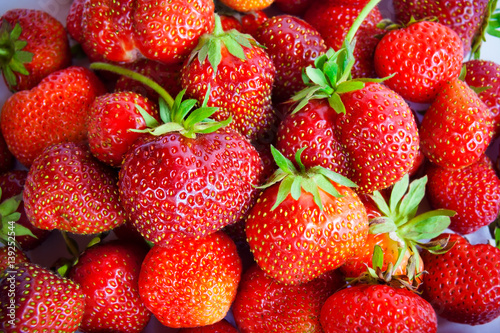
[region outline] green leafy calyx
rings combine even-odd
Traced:
[[[7,246],[13,245],[20,249],[22,248],[16,240],[16,237],[28,235],[35,238],[37,237],[31,232],[31,230],[18,223],[17,222],[22,215],[17,211],[22,200],[22,194],[15,195],[2,201],[2,191],[0,187],[0,242]]]

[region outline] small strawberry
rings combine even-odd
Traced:
[[[275,0],[275,4],[278,9],[283,12],[287,14],[292,15],[299,16],[306,12],[308,8],[315,1],[311,0]]]
[[[242,32],[243,29],[240,21],[235,16],[227,14],[219,14],[221,20],[221,24],[222,28],[224,31],[228,31],[232,29],[235,29],[241,32]]]
[[[447,82],[459,76],[463,59],[463,44],[457,33],[450,28],[437,22],[424,21],[410,23],[405,27],[390,31],[384,35],[376,47],[374,58],[375,70],[380,77],[392,76],[385,81],[386,85],[398,93],[406,100],[419,103],[429,103],[433,101],[437,94]]]
[[[68,277],[81,286],[82,291],[85,296],[85,309],[80,329],[85,332],[101,332],[106,331],[130,333],[141,333],[149,321],[151,316],[140,297],[138,284],[141,265],[148,249],[132,243],[115,241],[108,243],[94,245],[84,251],[70,271]]]
[[[10,246],[9,245],[0,247],[0,275],[8,268],[11,272],[15,266],[13,265],[24,263],[29,263],[30,261],[24,252],[15,246]]]
[[[454,210],[458,213],[451,218],[451,222],[450,229],[461,234],[469,234],[474,232],[484,226],[488,225],[494,221],[500,211],[500,180],[496,174],[492,160],[484,154],[478,161],[471,165],[462,169],[454,170],[434,165],[428,168],[427,173],[429,178],[428,193],[428,201],[434,207]]]
[[[457,234],[443,234],[439,238],[449,238],[455,245],[448,252],[438,255],[430,254],[425,251],[421,254],[428,274],[424,274],[423,292],[422,296],[434,307],[441,317],[454,322],[471,325],[480,325],[490,322],[500,316],[500,271],[499,267],[500,257],[500,249],[488,244],[470,244],[468,240]]]
[[[192,238],[176,239],[167,246],[155,245],[146,256],[140,273],[139,288],[141,297],[148,308],[163,325],[174,328],[203,326],[213,324],[223,319],[226,315],[235,297],[241,273],[241,261],[237,253],[236,247],[230,238],[222,232],[217,232],[196,240]]]
[[[5,12],[0,19],[1,23],[0,34],[0,48],[2,56],[0,58],[0,68],[8,88],[12,91],[28,90],[34,87],[45,77],[51,73],[69,66],[71,62],[71,55],[68,38],[64,27],[58,20],[46,12],[34,9],[12,9]]]
[[[56,229],[81,234],[91,234],[109,230],[125,222],[125,214],[118,199],[117,176],[116,172],[93,157],[88,147],[82,143],[61,143],[48,147],[34,162],[29,171],[23,194],[26,212],[29,219],[36,227],[49,230]]]
[[[319,33],[308,23],[296,17],[289,15],[278,15],[267,20],[259,27],[254,35],[257,41],[266,47],[266,51],[272,60],[276,68],[276,74],[273,89],[273,99],[279,102],[287,100],[297,92],[306,87],[302,79],[302,69],[313,64],[315,59],[326,52],[327,48],[323,39]]]
[[[84,141],[87,137],[87,130],[86,123],[88,108],[96,96],[105,93],[105,88],[93,72],[86,68],[77,66],[73,66],[52,73],[43,79],[37,86],[30,90],[19,91],[8,98],[2,107],[0,127],[10,151],[24,166],[29,167],[33,161],[46,147],[59,142]]]
[[[262,24],[269,18],[265,11],[259,10],[255,10],[257,11],[252,11],[242,15],[241,18],[241,22],[242,28],[241,32],[248,34],[255,37],[255,33],[260,26]]]
[[[73,333],[77,330],[82,319],[85,303],[85,297],[80,286],[67,278],[63,278],[48,270],[35,264],[24,263],[16,265],[11,269],[5,271],[0,282],[0,328],[4,333],[25,332],[38,332],[48,331]],[[15,292],[13,295],[11,285],[15,285]],[[14,314],[10,311],[14,308]]]
[[[343,286],[344,281],[340,273],[335,270],[326,273],[309,282],[297,285],[285,285],[266,275],[264,271],[254,264],[243,276],[233,306],[233,315],[239,331],[244,333],[275,332],[323,332],[319,320],[321,308],[328,297],[335,291]]]
[[[219,1],[228,7],[240,12],[248,12],[266,9],[268,7],[275,1],[273,0],[221,0]]]
[[[180,333],[238,333],[237,329],[229,323],[226,319],[222,319],[222,320],[213,324],[209,325],[192,328],[182,328],[177,332]]]
[[[420,147],[424,155],[433,163],[446,168],[459,169],[473,164],[484,154],[492,139],[492,116],[487,107],[467,84],[456,77],[442,86],[434,100],[424,115],[420,128]]]

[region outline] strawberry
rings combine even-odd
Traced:
[[[292,15],[299,16],[306,12],[306,11],[310,5],[315,1],[311,0],[275,0],[275,4],[278,9],[283,12],[287,14]]]
[[[0,282],[0,328],[4,333],[25,332],[41,332],[45,331],[64,332],[75,332],[78,328],[83,316],[85,301],[85,297],[80,286],[67,278],[63,278],[48,270],[35,264],[25,263],[16,265],[10,270],[5,271]],[[15,293],[11,292],[11,285],[15,285]]]
[[[226,319],[222,319],[222,320],[213,324],[209,325],[192,328],[182,328],[177,332],[180,333],[238,333],[237,329],[229,323]]]
[[[83,49],[91,58],[113,62],[133,62],[143,57],[169,64],[182,62],[196,45],[199,38],[202,34],[209,32],[213,29],[214,3],[210,0],[177,0],[151,3],[147,0],[120,1],[110,0],[87,0],[82,3],[77,1],[71,10],[70,21],[72,27],[70,31],[76,40],[81,42]],[[77,15],[81,13],[81,20]]]
[[[248,241],[256,262],[269,276],[285,284],[296,284],[310,281],[325,272],[337,268],[353,255],[356,248],[365,242],[368,231],[368,222],[365,208],[357,195],[350,187],[355,185],[346,178],[322,167],[314,167],[306,170],[298,156],[296,161],[300,168],[296,169],[291,162],[273,148],[273,154],[279,168],[272,176],[246,218],[246,232]]]
[[[445,253],[438,255],[430,254],[424,251],[422,255],[428,273],[424,275],[423,296],[443,318],[454,322],[472,325],[480,325],[490,322],[500,316],[500,272],[499,268],[500,256],[500,249],[488,244],[477,244],[473,245],[463,237],[457,234],[443,234],[439,238],[450,238],[450,242],[456,243],[452,249]]]
[[[280,102],[288,99],[297,92],[305,87],[302,77],[302,69],[313,64],[315,59],[326,52],[327,48],[323,39],[317,31],[308,23],[300,19],[290,15],[279,15],[266,20],[258,29],[254,35],[257,41],[266,47],[266,51],[271,58],[276,68],[276,74],[272,93],[274,100]]]
[[[241,32],[254,36],[256,31],[260,26],[262,24],[269,18],[265,11],[257,10],[246,13],[241,16],[241,22],[242,28]]]
[[[276,70],[272,61],[264,49],[251,37],[240,33],[235,30],[224,32],[220,24],[220,17],[216,16],[216,25],[212,34],[206,35],[202,38],[190,58],[184,65],[181,75],[181,83],[188,97],[196,99],[201,103],[211,88],[207,105],[220,108],[213,116],[213,120],[224,120],[231,116],[233,120],[229,126],[238,131],[253,141],[270,131],[275,120],[271,99],[271,93]]]
[[[222,232],[217,232],[196,240],[192,238],[178,239],[173,240],[168,246],[155,245],[147,255],[143,263],[139,279],[139,290],[141,297],[148,308],[162,324],[172,328],[191,327],[210,325],[220,321],[225,317],[235,297],[241,273],[241,261],[237,253],[236,247],[230,238]]]
[[[81,234],[91,234],[109,230],[125,222],[125,214],[118,200],[117,176],[116,172],[100,162],[92,156],[88,147],[82,143],[62,143],[50,146],[35,160],[29,171],[23,194],[25,208],[28,218],[36,227],[49,230],[56,229]]]
[[[401,0],[394,0],[393,4],[396,16],[396,21],[405,23],[410,21],[412,17],[417,20],[436,17],[438,22],[447,26],[452,29],[458,34],[462,41],[464,46],[464,55],[469,53],[474,38],[479,33],[487,12],[488,4],[489,0],[467,1],[461,1],[457,0],[449,1],[431,1],[419,0],[415,1]]]
[[[88,109],[94,98],[99,95],[105,93],[105,88],[93,72],[86,68],[77,66],[73,66],[52,73],[43,79],[37,86],[30,90],[19,91],[8,98],[2,108],[0,126],[6,142],[11,152],[24,166],[29,167],[33,161],[46,147],[59,142],[84,141],[87,137],[86,121]]]
[[[437,96],[424,115],[420,128],[421,151],[433,163],[446,168],[459,169],[470,165],[475,162],[484,154],[492,139],[492,117],[486,106],[472,89],[460,79],[457,78],[446,83],[438,92]]]
[[[342,332],[396,332],[433,333],[437,332],[437,316],[431,305],[417,294],[404,288],[397,288],[382,284],[358,284],[348,288],[343,289],[335,293],[327,299],[321,310],[320,321],[325,333]]]
[[[220,2],[230,8],[240,12],[248,12],[260,10],[264,9],[270,6],[275,0],[220,0]]]
[[[71,64],[71,55],[68,38],[64,27],[58,20],[46,12],[34,9],[12,9],[5,12],[0,19],[2,23],[0,30],[0,48],[2,55],[0,59],[0,68],[8,88],[12,91],[29,90],[36,86],[45,77],[51,73],[67,67]]]
[[[241,32],[243,29],[240,21],[235,16],[228,14],[219,14],[221,20],[221,24],[222,28],[224,31],[228,31],[232,29],[235,29]]]
[[[1,132],[0,133],[0,174],[3,173],[7,172],[13,169],[15,165],[15,159],[11,152],[10,151]]]
[[[479,97],[487,106],[492,116],[492,130],[494,139],[500,135],[500,65],[492,61],[482,60],[470,60],[464,63],[465,70],[466,72],[464,80],[472,89],[481,89],[476,91]]]
[[[421,21],[419,22],[411,22],[405,27],[390,31],[384,35],[376,47],[374,57],[375,70],[380,77],[392,76],[385,81],[386,85],[398,93],[406,100],[419,103],[429,103],[433,101],[437,94],[447,82],[459,76],[463,59],[463,44],[457,33],[450,28],[437,22]]]
[[[133,333],[142,331],[149,322],[151,315],[140,298],[138,282],[141,265],[148,249],[135,244],[127,242],[114,241],[109,243],[93,245],[85,250],[69,273],[68,277],[80,285],[85,296],[85,309],[80,329],[86,332],[100,332],[107,331]]]
[[[344,284],[342,276],[335,270],[328,272],[309,282],[298,285],[284,285],[266,275],[264,271],[254,264],[243,276],[233,306],[233,315],[239,331],[243,333],[260,332],[323,332],[319,320],[320,310],[327,298]]]
[[[130,131],[130,129],[145,129],[147,125],[139,110],[141,108],[158,121],[160,121],[157,106],[145,97],[139,94],[128,91],[107,94],[96,97],[89,109],[88,116],[88,139],[90,149],[93,155],[106,164],[116,167],[120,166],[127,151],[134,141],[143,134]]]
[[[31,262],[30,261],[24,252],[16,247],[7,245],[0,247],[0,275],[7,269],[12,270],[16,264],[25,263]]]
[[[457,212],[456,216],[451,217],[451,222],[450,229],[461,234],[469,234],[474,232],[484,226],[488,225],[494,221],[500,211],[500,180],[496,174],[492,160],[484,154],[478,161],[471,165],[462,169],[454,170],[434,165],[428,168],[427,173],[429,178],[428,195],[428,201],[433,207],[450,209]]]

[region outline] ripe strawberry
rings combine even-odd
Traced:
[[[326,272],[338,267],[354,254],[355,249],[365,242],[368,231],[368,222],[365,208],[359,198],[349,186],[354,185],[351,181],[322,167],[315,167],[306,170],[298,157],[297,163],[301,169],[296,169],[293,164],[273,148],[273,153],[279,168],[266,185],[255,204],[246,217],[246,232],[248,241],[256,262],[269,276],[285,284],[296,284],[309,281]]]
[[[464,63],[466,72],[464,80],[471,88],[487,89],[483,91],[478,91],[478,96],[487,106],[492,116],[493,135],[494,139],[500,135],[500,65],[494,62],[485,60],[470,60]]]
[[[424,275],[423,296],[443,318],[455,322],[472,325],[480,325],[490,322],[500,316],[500,272],[499,268],[500,256],[500,249],[488,244],[480,244],[472,245],[463,237],[457,234],[443,234],[438,238],[445,238],[450,237],[450,241],[455,243],[454,247],[446,253],[439,255],[430,254],[424,251],[422,255],[428,273]]]
[[[16,264],[25,263],[31,262],[30,261],[24,252],[16,247],[9,247],[8,245],[0,247],[0,275],[7,269],[12,270]]]
[[[88,138],[90,150],[94,156],[103,162],[114,167],[120,167],[122,163],[124,156],[132,144],[143,133],[133,132],[129,129],[143,129],[147,127],[146,122],[138,109],[141,108],[157,121],[161,121],[155,104],[145,97],[139,94],[128,91],[105,94],[97,97],[90,106],[88,114]]]
[[[276,70],[272,61],[264,49],[251,37],[243,35],[234,30],[225,33],[220,25],[220,19],[217,15],[215,28],[212,34],[204,36],[183,68],[181,75],[181,83],[188,96],[202,102],[211,88],[207,105],[220,108],[213,116],[213,120],[224,120],[231,116],[233,120],[229,126],[238,131],[253,141],[270,131],[275,120],[271,99],[271,93]]]
[[[496,174],[492,160],[484,154],[478,161],[467,167],[457,170],[448,169],[434,165],[428,168],[427,173],[429,178],[428,195],[429,203],[434,207],[454,210],[458,213],[451,218],[451,222],[450,229],[461,234],[469,234],[474,232],[484,226],[488,225],[494,221],[500,211],[500,180]]]
[[[0,174],[3,173],[7,172],[13,169],[15,165],[15,159],[11,152],[10,151],[1,132],[0,133]]]
[[[463,59],[463,45],[459,36],[450,28],[437,22],[422,21],[411,23],[407,26],[387,32],[377,45],[375,50],[374,61],[375,69],[380,78],[395,74],[384,82],[387,86],[397,92],[405,99],[412,102],[429,103],[433,101],[437,94],[447,82],[459,76]]]
[[[405,23],[410,21],[412,17],[417,20],[436,17],[438,22],[451,28],[458,34],[462,41],[464,46],[464,55],[469,53],[474,38],[479,33],[487,12],[488,0],[468,1],[461,1],[457,0],[449,1],[431,1],[419,0],[415,1],[403,0],[394,0],[393,4],[396,16],[396,21]]]
[[[115,241],[108,243],[95,245],[85,250],[69,273],[69,278],[80,285],[85,296],[85,309],[80,329],[86,332],[100,332],[107,331],[131,333],[142,332],[149,321],[151,316],[140,297],[138,284],[141,265],[147,252],[147,248],[128,242]]]
[[[82,143],[61,143],[48,147],[34,162],[29,171],[23,194],[23,198],[28,219],[39,228],[50,230],[57,229],[80,234],[92,234],[109,230],[125,222],[125,214],[118,200],[117,174],[92,156],[88,147]]]
[[[243,29],[240,21],[234,16],[227,14],[220,14],[221,24],[222,28],[224,31],[228,31],[232,29],[235,29],[241,32],[242,32]]]
[[[274,1],[275,0],[220,0],[220,2],[229,7],[237,11],[242,12],[248,12],[260,10],[264,9],[270,6]]]
[[[262,24],[269,18],[265,11],[259,10],[255,10],[257,11],[252,11],[242,15],[241,18],[241,22],[242,28],[241,32],[248,34],[255,37],[255,33],[261,24]]]
[[[437,316],[431,305],[417,294],[404,288],[397,288],[381,284],[358,284],[349,288],[345,288],[335,293],[327,299],[321,311],[320,320],[325,333],[344,332],[400,332],[429,333],[437,332]]]
[[[278,9],[283,12],[287,14],[292,15],[299,16],[306,12],[306,11],[310,5],[315,1],[311,0],[275,0],[275,4]]]
[[[90,70],[83,67],[73,66],[52,73],[45,78],[33,89],[18,92],[9,97],[2,107],[0,126],[6,142],[11,152],[24,166],[29,167],[35,158],[47,147],[53,144],[61,142],[81,141],[86,140],[87,134],[86,120],[88,109],[94,98],[106,91],[104,86]]]
[[[84,50],[92,59],[97,55],[110,62],[134,62],[142,57],[170,64],[181,62],[188,56],[202,34],[210,32],[213,28],[214,3],[210,0],[177,0],[151,3],[147,0],[120,1],[110,0],[86,0],[83,4],[79,2],[74,3],[75,8],[69,11],[76,14],[70,16],[71,30],[75,39],[80,41]],[[76,16],[81,12],[81,20]]]
[[[306,87],[302,79],[302,69],[313,64],[315,59],[326,52],[327,48],[323,39],[319,33],[308,23],[296,17],[289,15],[278,15],[267,20],[259,27],[254,35],[257,41],[266,47],[266,51],[272,60],[276,68],[276,74],[273,89],[273,99],[279,102],[287,100],[300,90]]]
[[[216,323],[209,325],[192,328],[182,328],[177,332],[180,333],[238,333],[237,329],[229,323],[226,319],[222,319],[222,320]]]
[[[76,332],[82,319],[85,303],[85,298],[80,286],[67,278],[63,278],[48,270],[35,264],[24,263],[13,266],[12,272],[5,271],[0,284],[0,328],[4,333],[25,332],[41,332],[45,331],[64,332]],[[11,284],[15,285],[15,295],[11,293]],[[15,306],[14,314],[9,310]]]
[[[230,238],[222,232],[217,232],[196,240],[192,238],[178,239],[173,240],[170,245],[166,246],[155,245],[146,256],[140,273],[139,288],[141,297],[148,308],[162,324],[173,328],[202,326],[214,324],[225,317],[235,297],[241,273],[241,261],[237,253],[236,247]]]
[[[480,99],[477,94],[460,79],[456,78],[446,83],[438,92],[437,96],[424,115],[420,128],[420,147],[425,156],[433,163],[446,168],[459,169],[470,165],[475,162],[484,154],[492,139],[491,127],[492,117],[486,106]]]
[[[12,9],[5,12],[0,19],[2,23],[0,30],[0,48],[2,55],[0,62],[0,68],[8,88],[12,91],[28,90],[34,87],[45,77],[51,73],[69,66],[71,62],[71,55],[68,38],[63,25],[55,18],[48,13],[40,10],[30,9]]]
[[[266,275],[255,263],[243,276],[233,306],[233,315],[239,331],[243,333],[260,332],[323,332],[319,320],[320,310],[327,298],[345,283],[341,275],[335,270],[328,272],[309,282],[297,285],[284,285]]]

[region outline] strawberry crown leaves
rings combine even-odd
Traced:
[[[17,84],[15,72],[25,75],[30,75],[24,65],[26,63],[30,63],[33,58],[33,54],[23,50],[27,43],[27,41],[19,40],[22,30],[22,28],[19,23],[15,24],[14,28],[4,19],[1,24],[0,29],[0,68],[10,89]]]
[[[28,235],[32,237],[37,238],[31,231],[31,230],[16,222],[20,219],[21,215],[17,210],[22,200],[22,193],[1,201],[0,206],[0,242],[7,246],[13,243],[17,248],[22,249],[18,242],[15,241],[15,237]],[[0,187],[0,198],[1,200],[2,192]]]
[[[500,9],[496,9],[497,5],[497,0],[489,0],[488,3],[482,24],[478,32],[474,37],[472,41],[470,56],[476,59],[480,59],[480,49],[484,41],[486,41],[486,34],[496,37],[500,37]]]
[[[291,161],[275,148],[271,145],[271,152],[278,168],[275,172],[269,179],[267,183],[258,188],[266,188],[278,183],[280,183],[276,201],[271,209],[272,211],[290,195],[295,201],[300,198],[302,191],[308,192],[313,195],[313,200],[320,209],[323,210],[323,205],[321,201],[319,189],[335,197],[340,197],[342,196],[331,182],[348,187],[356,187],[357,185],[347,178],[328,169],[318,166],[306,169],[301,161],[300,157],[306,146],[295,153],[295,159],[299,168],[297,169]]]

